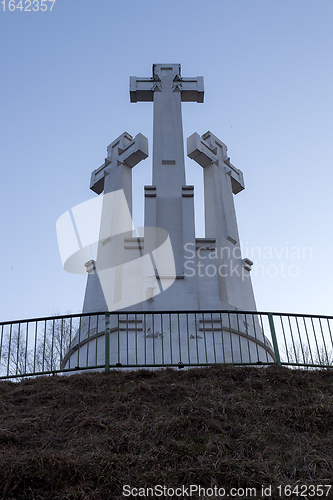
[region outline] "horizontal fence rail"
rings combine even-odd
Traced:
[[[27,376],[77,372],[81,370],[98,370],[147,368],[151,369],[168,366],[182,368],[211,365],[216,363],[242,365],[283,365],[295,368],[329,368],[333,366],[333,317],[280,313],[241,311],[224,311],[108,312],[47,317],[0,323],[0,379],[18,379]]]

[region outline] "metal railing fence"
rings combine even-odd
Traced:
[[[283,365],[296,368],[328,368],[333,366],[333,316],[326,316],[232,310],[234,311],[207,311],[111,312],[55,316],[0,323],[0,379],[15,379],[27,376],[77,372],[81,370],[108,370],[118,368],[143,368],[204,366],[219,363],[241,365]]]

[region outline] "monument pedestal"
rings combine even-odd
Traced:
[[[232,313],[199,313],[166,313],[144,314],[122,313],[110,316],[109,347],[109,364],[114,368],[154,367],[173,366],[177,367],[198,366],[219,363],[247,364],[252,363],[272,363],[275,359],[272,345],[263,334],[257,318],[250,315]],[[82,323],[80,333],[72,344],[72,348],[63,361],[63,368],[100,366],[104,371],[105,357],[105,321],[103,316],[95,316]]]

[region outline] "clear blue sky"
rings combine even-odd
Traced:
[[[0,202],[1,265],[0,320],[9,320],[81,311],[86,276],[70,275],[63,270],[58,250],[55,227],[56,221],[64,212],[95,195],[89,190],[90,174],[104,161],[107,145],[125,130],[134,135],[140,132],[147,136],[152,147],[152,103],[129,103],[129,79],[130,75],[151,76],[151,64],[162,62],[181,63],[183,76],[205,76],[205,104],[187,103],[183,105],[184,137],[209,130],[227,144],[232,163],[244,172],[246,188],[235,200],[244,257],[251,257],[251,248],[257,247],[252,278],[258,310],[333,314],[332,221],[332,203],[333,62],[333,0],[171,0],[165,1],[57,0],[51,12],[4,12],[0,3],[1,90],[0,95],[0,163],[1,167]],[[151,156],[134,169],[135,224],[140,225],[143,219],[143,185],[151,183]],[[202,170],[198,165],[186,159],[187,182],[195,185],[197,236],[203,236]],[[311,247],[312,257],[298,258],[293,248]],[[274,255],[269,258],[267,246]]]

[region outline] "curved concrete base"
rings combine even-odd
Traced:
[[[165,366],[193,366],[219,363],[250,364],[263,363],[273,363],[275,359],[272,345],[262,331],[257,317],[248,317],[243,314],[226,313],[150,314],[124,314],[110,316],[110,367],[145,367],[149,368]],[[91,317],[83,320],[69,353],[63,359],[63,368],[103,367],[105,363],[105,324],[104,315]]]

